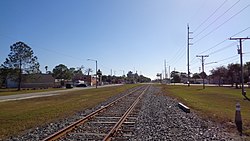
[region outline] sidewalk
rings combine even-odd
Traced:
[[[89,89],[93,89],[96,87],[94,86],[95,87],[91,87],[77,88],[77,87],[70,89],[61,90],[45,92],[40,92],[25,94],[20,94],[5,96],[0,96],[0,102],[12,101],[17,100],[29,99],[34,98],[44,97],[53,96],[61,94],[65,92],[80,90]],[[114,85],[108,85],[102,86],[98,86],[98,88],[108,87],[115,86],[119,86],[122,84],[116,84]]]

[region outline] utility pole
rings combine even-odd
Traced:
[[[164,60],[164,64],[165,74],[165,79],[167,79],[167,71],[166,64],[166,60]]]
[[[201,57],[202,65],[202,73],[203,85],[203,89],[205,89],[205,85],[204,78],[205,74],[204,69],[204,57],[210,57],[207,55],[198,55],[195,57]]]
[[[96,89],[98,84],[97,77],[97,60],[91,59],[86,59],[89,61],[94,61],[96,64]]]
[[[176,75],[175,68],[174,69],[174,77]],[[173,76],[174,86],[175,84],[175,80]]]
[[[243,60],[242,45],[242,40],[245,40],[250,39],[250,38],[246,37],[247,38],[231,38],[228,40],[239,40],[240,46],[240,48],[238,50],[238,54],[240,54],[240,58],[241,68],[241,81],[242,85],[241,83],[242,87],[242,94],[246,99],[250,100],[248,97],[247,99],[246,92],[244,89],[244,73],[243,64]]]
[[[170,72],[171,74],[170,69],[170,65],[169,67],[169,81],[170,79],[171,75]]]
[[[194,39],[192,38],[190,38],[190,34],[194,33],[192,32],[190,32],[189,29],[189,25],[187,25],[187,64],[188,78],[188,86],[190,86],[190,72],[189,65],[190,67],[189,62],[189,52],[190,48],[189,50],[191,44],[192,45],[194,44],[190,43],[190,39]]]

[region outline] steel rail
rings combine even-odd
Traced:
[[[50,135],[41,141],[53,141],[58,139],[67,133],[74,129],[74,127],[78,126],[84,123],[99,113],[103,111],[109,107],[120,101],[120,100],[129,95],[140,89],[142,87],[139,87],[134,90],[123,96],[108,104],[104,106],[103,106],[95,111],[86,116],[81,119],[80,119],[66,127],[58,131],[53,134]]]
[[[133,110],[137,104],[140,100],[143,95],[150,86],[150,85],[146,87],[143,91],[137,98],[133,103],[123,115],[119,120],[113,127],[110,131],[105,137],[103,140],[104,141],[109,141],[113,135],[117,132],[126,119]]]

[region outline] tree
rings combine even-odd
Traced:
[[[17,71],[12,71],[9,73],[7,74],[12,78],[17,78],[18,82],[18,90],[22,89],[21,88],[22,76],[23,73],[29,74],[40,73],[39,66],[40,68],[40,66],[37,60],[37,57],[32,54],[34,54],[32,49],[31,48],[31,47],[24,43],[19,41],[14,44],[10,46],[10,51],[11,51],[6,60],[2,66],[5,68],[12,70],[19,70]]]
[[[94,71],[90,68],[89,68],[85,70],[85,74],[86,72],[88,76],[91,72],[92,72]]]
[[[97,74],[99,83],[101,83],[98,85],[101,85],[102,79],[102,71],[99,69],[98,68]]]
[[[48,70],[48,66],[45,66],[46,73],[47,75]]]
[[[204,72],[202,72],[198,75],[200,75],[202,79],[203,79],[207,78],[207,74]]]
[[[69,69],[70,73],[70,75],[73,81],[78,80],[83,78],[83,74],[82,69],[84,68],[82,65],[81,67],[77,67],[75,70],[75,68],[71,68]]]
[[[177,71],[172,71],[170,77],[171,75],[172,80],[171,81],[175,83],[180,83],[181,79],[180,77],[180,73]]]
[[[139,78],[139,82],[141,83],[150,82],[151,80],[151,79],[146,77],[142,75],[140,75]]]
[[[232,64],[234,63],[230,64],[227,66],[228,70],[228,78],[229,78],[232,85],[233,87],[234,83],[236,84],[235,87],[238,88],[239,81],[241,68],[240,69],[240,64]]]
[[[219,87],[220,86],[222,82],[221,82],[226,76],[227,78],[227,69],[223,66],[219,66],[221,67],[217,67],[217,68],[210,71],[211,72],[211,76],[215,79],[218,79],[219,83]]]
[[[250,62],[246,62],[246,64],[244,66],[244,78],[245,82],[249,82],[250,80]]]
[[[54,68],[53,71],[53,77],[57,79],[61,79],[61,85],[64,85],[62,80],[69,79],[71,78],[71,74],[68,68],[66,68],[68,67],[62,64],[60,64]]]
[[[195,78],[195,83],[196,81],[196,79],[200,79],[200,77],[201,79],[200,74],[196,73],[194,73],[192,77],[194,80]]]
[[[156,75],[161,81],[162,77],[162,74],[161,73],[157,73]]]

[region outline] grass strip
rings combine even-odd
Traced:
[[[184,86],[162,85],[162,89],[165,93],[167,95],[172,97],[177,98],[177,99],[196,111],[203,116],[210,119],[211,120],[229,125],[234,125],[235,111],[235,107],[237,102],[239,102],[241,106],[241,112],[245,134],[250,135],[250,113],[249,109],[250,105],[250,101],[244,100],[242,95],[241,94],[241,89],[238,89],[226,87],[207,87],[204,89],[202,89],[202,86],[189,86],[191,87]],[[250,93],[250,89],[247,88],[246,91],[249,96]]]
[[[23,89],[19,91],[16,89],[0,89],[0,96],[16,95],[19,94],[26,94],[40,92],[56,91],[59,90],[66,90],[62,88],[49,88],[47,89],[37,89],[35,90],[31,89],[27,90],[29,89]]]
[[[112,87],[108,87],[95,89],[89,89],[76,91],[66,92],[56,96],[45,97],[15,101],[3,102],[0,103],[0,139],[6,139],[7,137],[19,134],[28,129],[34,128],[54,121],[74,115],[76,112],[85,110],[86,109],[91,108],[113,96],[129,89],[139,85],[133,84],[129,85],[125,85]]]

